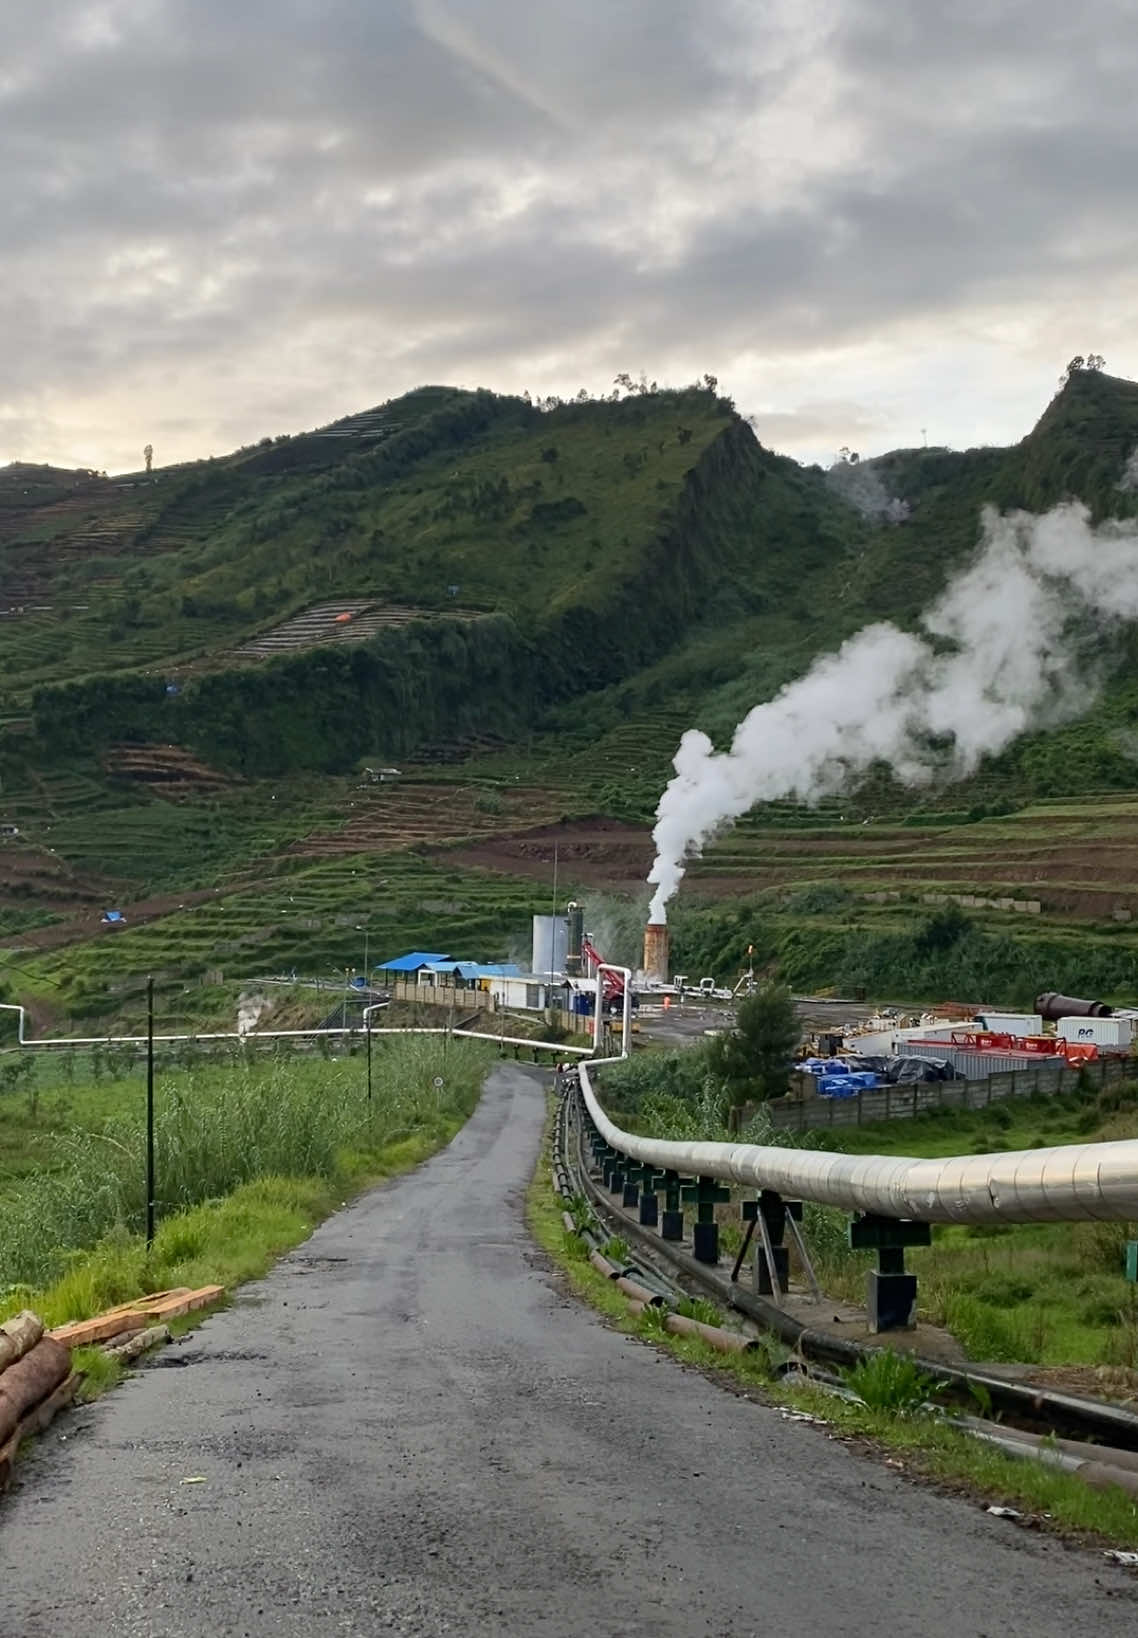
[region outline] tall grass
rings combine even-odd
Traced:
[[[435,1038],[404,1037],[376,1049],[371,1103],[367,1102],[364,1064],[360,1057],[329,1061],[285,1057],[166,1071],[156,1081],[155,1164],[158,1213],[162,1219],[227,1195],[258,1178],[291,1178],[349,1182],[364,1175],[383,1150],[417,1134],[429,1134],[473,1108],[489,1054],[473,1043],[445,1049]],[[74,1253],[88,1250],[109,1234],[132,1235],[144,1229],[146,1211],[145,1122],[140,1093],[138,1114],[109,1121],[104,1128],[44,1138],[44,1169],[21,1181],[0,1200],[0,1294],[14,1286],[42,1286],[61,1276]]]

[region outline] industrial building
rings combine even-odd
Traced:
[[[516,963],[486,963],[454,956],[447,952],[412,951],[378,964],[375,971],[390,984],[396,1001],[491,1011],[541,1012],[553,1017],[581,1019],[581,1025],[594,1014],[596,1003],[596,972],[603,959],[585,932],[582,907],[570,902],[565,913],[532,916],[531,960],[527,969]],[[619,1010],[624,984],[617,973],[605,974],[603,982],[606,1009]],[[663,958],[666,963],[666,929]]]

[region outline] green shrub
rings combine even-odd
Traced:
[[[841,1373],[847,1385],[870,1409],[905,1414],[918,1410],[936,1389],[935,1381],[910,1357],[885,1349],[876,1352]]]

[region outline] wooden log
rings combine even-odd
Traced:
[[[0,1493],[6,1488],[17,1452],[23,1441],[46,1428],[58,1412],[71,1404],[83,1379],[82,1373],[70,1373],[58,1387],[23,1417],[12,1434],[0,1447]]]
[[[44,1332],[43,1322],[32,1311],[24,1310],[0,1325],[0,1373],[22,1358],[40,1340]]]
[[[27,1412],[51,1394],[70,1373],[70,1351],[51,1337],[43,1337],[28,1353],[0,1376],[0,1442],[6,1442]]]
[[[115,1346],[105,1348],[104,1352],[110,1357],[125,1363],[135,1358],[153,1346],[170,1340],[170,1331],[166,1325],[157,1325],[133,1334],[129,1339]]]

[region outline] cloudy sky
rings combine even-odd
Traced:
[[[919,440],[963,446],[1018,438],[1041,411],[1072,353],[1099,350],[1114,374],[1138,375],[1137,6],[1130,0],[558,0],[0,0],[0,456],[124,469],[150,440],[160,463],[225,450],[265,434],[311,427],[430,380],[541,393],[607,389],[618,370],[678,383],[712,371],[774,448],[827,463],[843,443],[868,453]]]

